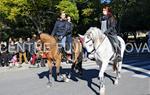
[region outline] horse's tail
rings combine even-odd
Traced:
[[[74,58],[75,56],[74,61],[76,61],[80,62],[82,59],[82,55],[81,57],[82,53],[82,45],[79,39],[80,38],[73,38],[73,48],[74,52],[73,50],[74,54]]]

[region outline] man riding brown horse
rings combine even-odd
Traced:
[[[56,68],[56,73],[58,74],[56,74],[58,78],[58,80],[61,79],[62,75],[61,77],[60,70],[61,62],[63,57],[62,53],[59,50],[59,45],[55,37],[54,37],[50,35],[45,33],[41,33],[40,35],[39,33],[39,39],[40,39],[43,44],[44,42],[44,47],[46,48],[44,52],[46,52],[47,56],[47,60],[49,69],[49,73],[52,77],[52,68],[54,64]],[[79,40],[77,39],[79,38],[77,38],[73,40],[73,47],[74,57],[72,63],[73,61],[70,74],[73,71],[71,70],[78,69],[79,72],[77,73],[82,74],[82,59],[79,58],[82,58],[82,46]],[[50,79],[49,82],[50,83],[51,83]]]
[[[57,38],[59,43],[60,43],[60,48],[59,48],[64,57],[64,61],[69,60],[71,61],[73,57],[72,46],[72,35],[73,25],[71,21],[71,17],[70,16],[66,16],[65,12],[63,10],[60,15],[60,19],[59,17],[56,22],[53,30],[51,34],[51,35],[56,37]]]

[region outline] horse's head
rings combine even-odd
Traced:
[[[95,27],[92,27],[87,30],[87,31],[84,35],[84,36],[79,35],[83,40],[83,45],[86,49],[88,53],[89,53],[93,52],[95,48],[95,44],[97,44],[96,41],[96,40],[101,38],[99,37],[104,34],[102,32],[99,28]]]

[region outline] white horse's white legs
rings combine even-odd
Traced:
[[[99,75],[100,83],[100,95],[105,95],[105,91],[104,78],[104,73],[108,65],[108,62],[103,62],[100,67]]]
[[[114,82],[114,85],[118,85],[119,81],[119,74],[120,74],[117,70],[116,73],[116,78]]]
[[[118,85],[119,82],[118,82],[121,77],[121,72],[122,66],[122,62],[118,62],[117,65],[116,78],[114,84],[117,85]]]

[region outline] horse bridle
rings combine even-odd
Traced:
[[[94,53],[94,51],[95,53],[104,41],[106,37],[107,36],[105,36],[101,43],[101,44],[100,43],[96,49],[95,46],[91,52],[87,52],[90,54]],[[89,40],[84,43],[86,43],[90,42],[92,40],[93,45],[94,43],[94,42],[90,36],[90,39]]]

